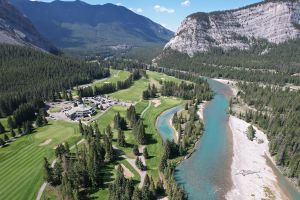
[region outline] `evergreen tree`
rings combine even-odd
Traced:
[[[247,130],[247,136],[249,140],[253,141],[255,137],[256,132],[252,125],[250,125]]]
[[[79,133],[80,131],[81,135],[84,135],[85,134],[83,126],[81,120],[79,120]]]
[[[45,175],[44,177],[45,181],[46,181],[51,184],[52,184],[54,179],[53,178],[53,170],[50,165],[50,164],[47,159],[48,158],[44,158],[44,171],[45,171],[44,175]]]
[[[123,131],[119,129],[118,132],[118,140],[117,141],[119,146],[124,147],[126,146],[125,136]]]
[[[134,155],[138,156],[139,154],[139,150],[137,145],[134,145],[133,150]]]
[[[145,159],[148,159],[149,157],[147,149],[147,147],[145,147],[143,151],[143,155]]]
[[[7,134],[4,134],[4,138],[5,142],[9,142],[9,138]]]
[[[35,122],[36,126],[40,127],[43,126],[44,123],[43,120],[42,116],[39,114],[38,114]]]
[[[4,146],[5,145],[5,141],[1,138],[0,139],[0,146]]]
[[[10,130],[15,128],[15,121],[14,120],[10,115],[7,120],[8,126],[10,129]]]
[[[16,136],[16,134],[14,130],[11,130],[11,137],[15,138]]]
[[[5,131],[5,129],[1,122],[0,123],[0,134],[4,133]]]

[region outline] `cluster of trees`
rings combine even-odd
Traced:
[[[99,87],[97,86],[89,86],[84,88],[80,88],[78,89],[78,93],[80,97],[88,97],[106,94],[112,93],[122,89],[126,89],[130,87],[135,82],[133,81],[137,80],[141,78],[141,75],[140,70],[133,70],[133,71],[127,79],[123,81],[119,81],[116,83],[108,83],[103,85]]]
[[[198,107],[199,103],[199,101],[192,101],[189,105],[188,102],[185,106],[186,113],[183,117],[183,112],[180,112],[180,114],[175,113],[172,119],[172,122],[179,135],[178,141],[179,147],[179,151],[180,155],[185,155],[187,152],[195,143],[202,135],[204,130],[204,125],[197,113],[199,109]]]
[[[249,84],[239,83],[239,87],[241,90],[239,96],[244,102],[253,107],[258,111],[249,110],[245,113],[239,115],[245,118],[246,121],[258,125],[260,128],[264,129],[270,142],[269,145],[271,155],[275,156],[276,164],[287,168],[288,176],[300,179],[299,169],[300,171],[300,144],[299,140],[300,134],[300,91],[294,91],[287,89],[283,89],[279,87],[269,86],[259,86],[259,84]]]
[[[166,96],[174,96],[179,97],[185,99],[198,99],[200,102],[204,100],[210,100],[213,96],[213,94],[209,86],[205,81],[201,84],[196,84],[192,83],[190,84],[185,82],[181,82],[180,84],[170,81],[164,81],[161,90],[161,95]]]
[[[187,200],[187,196],[185,192],[182,188],[178,186],[174,178],[174,174],[176,163],[174,163],[168,162],[168,159],[172,159],[177,157],[179,154],[179,148],[177,144],[173,141],[171,141],[167,140],[164,145],[164,149],[162,158],[159,166],[159,170],[164,173],[164,181],[166,184],[166,192],[168,196],[169,199],[176,200]]]
[[[300,52],[299,48],[300,40],[293,40],[282,44],[276,45],[263,42],[253,46],[249,51],[234,49],[227,51],[223,50],[220,48],[214,48],[207,52],[195,54],[192,58],[185,54],[182,54],[176,51],[168,50],[159,61],[159,66],[174,69],[198,73],[204,76],[213,77],[219,77],[242,80],[252,82],[261,82],[273,84],[282,84],[291,83],[296,85],[300,85],[300,79],[297,77],[292,75],[300,72],[299,64],[300,62]]]
[[[41,108],[37,110],[37,109],[33,108],[31,104],[23,104],[12,114],[14,115],[7,117],[7,122],[9,130],[5,130],[4,126],[0,123],[0,134],[4,134],[4,135],[3,139],[0,139],[0,146],[3,146],[10,142],[11,140],[7,134],[6,131],[10,131],[11,138],[17,138],[17,136],[22,136],[27,135],[32,133],[34,129],[33,126],[33,122],[35,122],[35,126],[37,127],[41,127],[47,124],[48,124],[48,122],[46,118],[47,114],[45,110],[46,109]]]
[[[140,190],[139,188],[134,186],[134,181],[131,179],[126,179],[123,174],[123,169],[121,165],[119,165],[117,171],[116,179],[115,180],[109,187],[109,200],[154,200],[158,198],[156,197],[164,193],[163,183],[159,180],[156,185],[153,180],[153,179],[146,175],[143,186]]]
[[[145,144],[147,143],[146,138],[145,127],[143,122],[143,118],[142,120],[137,113],[135,108],[134,106],[130,106],[127,110],[126,114],[127,118],[129,121],[132,128],[132,133],[135,137],[136,140],[138,144]]]
[[[116,114],[114,118],[114,128],[118,130],[126,130],[127,128],[127,123],[125,119],[126,118],[121,117],[120,113],[119,112],[117,113]]]
[[[0,83],[1,81],[0,88],[0,117],[5,117],[10,115],[22,104],[30,103],[34,105],[36,101],[51,100],[56,92],[65,90],[77,85],[90,82],[94,79],[103,78],[109,76],[109,70],[101,67],[96,63],[87,63],[69,58],[58,56],[56,56],[29,48],[9,45],[0,45]]]
[[[143,91],[143,94],[142,95],[144,100],[147,100],[151,98],[155,98],[157,97],[157,93],[158,91],[155,85],[153,83],[152,87],[149,83],[147,90]]]
[[[80,128],[86,139],[86,141],[80,149],[76,147],[75,153],[70,152],[69,144],[62,144],[57,147],[55,151],[57,159],[57,161],[52,168],[46,157],[44,162],[45,180],[50,184],[60,190],[58,194],[63,195],[59,198],[66,199],[84,199],[89,192],[103,185],[103,177],[101,173],[104,165],[113,161],[113,151],[109,134],[107,133],[102,135],[96,125],[92,126],[82,126],[81,123]]]

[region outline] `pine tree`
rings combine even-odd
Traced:
[[[252,125],[250,125],[247,130],[247,136],[249,140],[253,141],[255,137],[256,132]]]
[[[35,123],[37,127],[39,127],[43,126],[44,122],[43,124],[43,119],[41,115],[39,114],[38,113]]]
[[[44,158],[44,168],[45,174],[44,172],[45,176],[44,177],[45,181],[46,181],[51,184],[52,184],[54,179],[53,178],[53,170],[50,165],[50,164],[47,159],[48,158]]]
[[[119,146],[124,147],[126,146],[125,136],[123,131],[119,129],[118,132],[118,140],[117,141]]]
[[[85,135],[84,129],[82,123],[80,119],[79,121],[79,133],[80,131],[81,135]]]
[[[139,154],[139,150],[137,145],[134,145],[133,150],[134,155],[138,156]]]
[[[16,134],[14,130],[11,130],[11,137],[15,138],[16,136]]]
[[[148,159],[149,157],[147,149],[147,147],[145,147],[143,151],[143,155],[145,159]]]
[[[1,138],[0,139],[0,146],[4,146],[5,145],[5,141]]]
[[[4,133],[5,131],[5,129],[1,122],[0,123],[0,134]]]
[[[111,127],[109,124],[106,129],[106,134],[109,141],[111,142],[113,138],[113,133],[111,129]]]
[[[5,142],[8,142],[9,140],[9,138],[7,134],[4,134],[4,138]]]
[[[15,128],[15,124],[14,120],[10,115],[7,120],[8,126],[10,129],[10,130]]]

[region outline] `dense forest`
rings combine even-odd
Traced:
[[[195,54],[192,58],[187,55],[171,50],[166,50],[158,61],[158,65],[162,67],[189,71],[198,73],[204,76],[213,77],[219,77],[232,79],[236,79],[253,82],[262,82],[274,84],[282,84],[291,83],[296,85],[300,85],[300,77],[294,75],[300,72],[300,49],[299,51],[300,40],[294,40],[278,45],[271,44],[263,41],[255,45],[249,50],[241,50],[233,49],[229,51],[225,51],[219,48],[214,48],[207,52]]]
[[[174,82],[168,81],[164,81],[161,90],[161,94],[164,96],[173,96],[189,100],[197,99],[200,103],[204,100],[210,100],[213,96],[213,92],[211,91],[207,82],[203,82],[202,84],[197,83],[197,84],[181,82],[182,83],[178,84]]]
[[[56,93],[64,90],[69,89],[73,86],[90,82],[94,79],[104,78],[110,75],[109,70],[105,68],[101,68],[97,63],[87,63],[64,57],[60,57],[28,48],[8,45],[0,45],[0,91],[1,95],[0,100],[0,117],[4,117],[11,114],[22,104],[30,103],[34,107],[38,107],[43,100],[52,99]]]
[[[288,89],[284,89],[277,87],[265,86],[267,87],[262,87],[257,84],[247,84],[239,83],[240,92],[239,93],[239,97],[250,106],[255,108],[258,111],[248,110],[243,114],[235,113],[241,116],[248,122],[256,124],[263,129],[264,129],[267,136],[270,141],[269,146],[271,155],[275,156],[276,164],[285,167],[287,176],[291,177],[300,178],[300,143],[299,139],[300,135],[300,91],[292,91]]]

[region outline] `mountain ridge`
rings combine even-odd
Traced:
[[[30,19],[40,32],[58,47],[69,50],[83,50],[94,52],[104,49],[125,49],[156,44],[165,45],[173,35],[171,31],[143,16],[137,14],[122,6],[118,6],[113,4],[96,5],[92,5],[78,0],[74,1],[62,1],[56,0],[49,3],[25,0],[26,1],[14,0],[11,2],[22,11]]]

